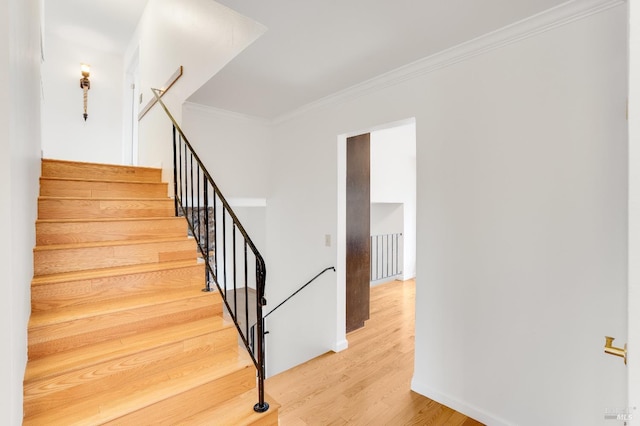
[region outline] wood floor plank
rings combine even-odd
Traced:
[[[414,392],[410,389],[414,363],[415,282],[411,280],[406,282],[395,281],[371,288],[371,317],[364,327],[348,335],[349,348],[339,353],[326,353],[306,363],[272,377],[266,381],[266,388],[280,403],[280,426],[320,425],[433,425],[474,426],[482,424],[464,415]]]

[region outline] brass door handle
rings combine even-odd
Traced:
[[[604,351],[605,353],[621,357],[624,359],[625,366],[627,362],[627,344],[625,344],[623,348],[615,347],[613,346],[613,342],[616,338],[605,336],[605,344]]]

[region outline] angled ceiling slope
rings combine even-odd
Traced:
[[[423,0],[381,0],[374,2],[367,0],[329,0],[306,2],[295,0],[217,0],[221,3],[267,26],[268,32],[251,45],[193,95],[189,101],[251,116],[273,119],[302,106],[372,78],[564,3],[564,0],[487,0],[480,2],[476,0]]]

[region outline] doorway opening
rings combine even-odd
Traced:
[[[370,236],[390,234],[391,245],[385,248],[393,257],[397,265],[383,266],[386,272],[392,273],[383,280],[378,279],[368,283],[373,285],[394,279],[405,280],[415,278],[416,262],[416,128],[415,118],[378,126],[367,131],[340,135],[338,139],[338,185],[337,282],[337,309],[336,352],[349,346],[346,337],[347,329],[347,290],[349,281],[347,263],[347,257],[349,233],[347,215],[348,177],[347,140],[355,136],[370,133],[370,208],[364,213],[369,216],[362,219],[368,223]],[[368,255],[371,256],[371,239],[367,243]],[[369,262],[370,277],[374,275]],[[388,255],[384,262],[392,262]]]

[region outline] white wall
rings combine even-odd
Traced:
[[[212,177],[228,201],[256,247],[263,256],[267,256],[266,237],[266,216],[269,173],[268,157],[272,135],[272,127],[269,121],[222,111],[209,107],[187,102],[182,107],[182,127],[190,142]]]
[[[602,424],[605,408],[624,405],[625,365],[602,355],[603,336],[626,334],[626,320],[619,309],[626,301],[626,133],[625,129],[626,69],[625,7],[618,8],[587,18],[434,74],[429,94],[441,102],[430,111],[431,122],[421,136],[430,141],[418,153],[418,171],[421,187],[418,205],[419,216],[429,219],[419,221],[419,276],[431,291],[417,295],[416,366],[414,388],[490,422],[527,425],[550,424]]]
[[[394,233],[402,233],[404,226],[404,205],[401,203],[371,203],[371,213],[370,218],[371,222],[371,235],[376,235]]]
[[[336,234],[338,172],[337,135],[349,135],[409,117],[416,117],[418,186],[416,362],[413,389],[488,423],[529,425],[602,424],[605,408],[625,404],[626,369],[602,352],[604,334],[626,335],[626,320],[618,307],[626,305],[626,43],[626,6],[622,5],[542,32],[448,66],[351,97],[344,95],[342,103],[309,110],[279,123],[274,130],[271,187],[267,217],[267,243],[270,253],[268,299],[279,300],[308,276],[338,261],[336,247],[325,248],[323,234]],[[336,321],[344,288],[336,277],[328,276],[304,296],[305,300],[288,307],[288,315],[269,319],[268,353],[270,375],[331,349],[344,338]]]
[[[125,63],[129,64],[135,52],[139,49],[141,90],[145,105],[153,96],[149,88],[161,88],[180,66],[184,66],[184,74],[163,98],[178,123],[182,123],[182,103],[234,57],[266,31],[265,27],[212,0],[157,0],[148,3],[132,41],[125,54]],[[170,136],[171,124],[157,105],[139,122],[139,165],[163,166],[163,180],[171,181],[172,160]]]
[[[0,157],[0,241],[0,268],[3,277],[0,289],[0,311],[2,354],[0,365],[0,417],[2,425],[20,425],[22,421],[22,383],[27,356],[27,325],[30,312],[30,283],[32,276],[32,250],[35,240],[36,203],[38,190],[40,139],[40,42],[39,33],[40,13],[38,0],[11,0],[0,3],[0,86],[0,91],[4,94],[0,99],[0,145],[4,153]]]
[[[371,132],[371,202],[395,202],[404,204],[404,228],[403,239],[404,243],[403,274],[404,280],[416,277],[416,130],[415,121],[399,126]]]
[[[123,55],[100,50],[99,46],[89,47],[83,44],[64,38],[49,30],[45,32],[46,49],[42,70],[43,80],[42,125],[42,145],[45,158],[118,164],[122,163],[123,76]],[[80,63],[87,63],[91,65],[91,87],[88,93],[88,118],[85,123],[83,116],[83,92],[79,85],[80,74]]]
[[[229,198],[252,198],[265,199],[268,193],[269,167],[268,157],[272,135],[272,127],[269,121],[229,113],[193,103],[185,103],[182,112],[183,119],[182,126],[189,140],[221,190]]]

